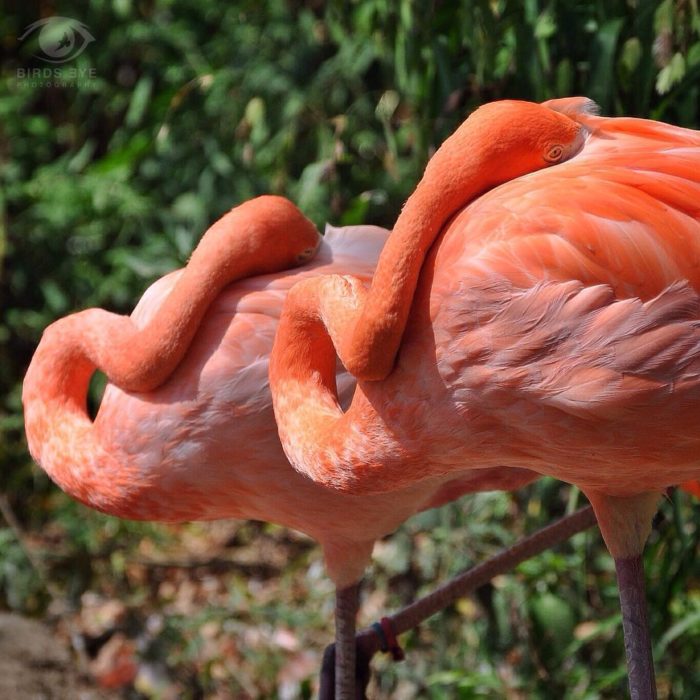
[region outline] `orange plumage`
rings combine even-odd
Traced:
[[[579,485],[590,499],[618,571],[632,695],[640,700],[655,698],[640,556],[660,494],[667,487],[700,477],[700,133],[640,119],[611,119],[594,116],[586,99],[577,98],[538,105],[513,102],[482,107],[437,151],[381,255],[370,291],[350,276],[304,280],[289,291],[270,364],[275,413],[286,454],[297,469],[327,487],[351,494],[375,494],[470,470],[523,467]],[[334,348],[343,360],[350,358],[360,322],[367,353],[358,365],[360,382],[347,412],[337,404],[332,383]],[[447,213],[456,214],[426,256],[426,249]],[[569,159],[545,170],[545,153],[566,153]],[[572,126],[568,132],[547,115],[551,109]],[[530,164],[510,179],[511,162]],[[419,227],[400,226],[407,215],[417,219]],[[464,195],[458,211],[454,182]]]
[[[638,119],[609,119],[586,115],[580,118],[590,132],[582,151],[565,163],[511,180],[476,199],[449,223],[424,263],[400,352],[392,373],[383,382],[361,382],[348,412],[334,405],[326,384],[307,381],[305,357],[312,365],[332,347],[316,332],[326,324],[332,339],[342,345],[345,308],[367,292],[348,277],[313,278],[292,289],[271,375],[280,406],[277,416],[294,465],[330,486],[353,493],[377,493],[456,469],[522,465],[593,489],[603,488],[612,495],[627,495],[677,484],[700,474],[700,432],[696,428],[700,401],[700,297],[700,133]],[[306,327],[295,326],[296,310],[306,303]],[[298,344],[314,345],[320,354],[295,355]],[[287,426],[293,419],[304,435]]]
[[[60,320],[46,330],[24,381],[25,426],[30,449],[36,460],[66,492],[91,507],[121,517],[146,520],[175,521],[243,518],[270,521],[301,530],[321,543],[330,576],[341,586],[358,579],[369,561],[374,541],[396,529],[409,515],[475,490],[517,487],[537,477],[527,471],[471,473],[397,491],[391,499],[380,496],[365,498],[326,490],[292,469],[283,453],[276,430],[268,384],[268,360],[282,304],[290,287],[297,281],[330,272],[351,273],[369,282],[388,232],[375,226],[329,229],[314,260],[299,268],[238,278],[206,301],[199,325],[174,339],[159,319],[186,272],[174,272],[155,283],[142,297],[130,319],[98,310],[86,310]],[[273,243],[264,230],[265,219],[278,220],[302,253],[318,234],[291,235],[301,216],[278,198],[261,198],[233,210],[210,229],[187,268],[192,277],[192,262],[205,268],[199,274],[208,286],[212,281],[206,268],[227,266],[226,255],[247,274]],[[109,383],[94,422],[88,417],[86,403],[87,385],[95,367],[117,362],[117,373],[133,376],[146,365],[161,367],[168,350],[182,357],[165,382],[155,388],[129,391]],[[341,395],[349,398],[355,380],[341,370],[336,378]],[[168,329],[175,332],[183,322],[170,316]],[[278,267],[291,266],[296,253],[292,250]],[[248,238],[262,235],[257,251]],[[180,291],[189,301],[196,296]],[[99,355],[94,363],[86,355]]]

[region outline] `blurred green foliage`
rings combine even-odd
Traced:
[[[697,128],[700,120],[700,16],[697,0],[466,0],[447,2],[409,0],[218,2],[211,0],[96,0],[90,3],[11,3],[0,10],[0,266],[0,483],[27,533],[51,533],[62,545],[47,561],[49,573],[71,600],[110,575],[112,591],[125,592],[123,559],[113,556],[117,547],[131,552],[156,531],[91,514],[66,500],[30,462],[23,439],[20,397],[22,375],[44,326],[77,308],[97,305],[126,313],[151,280],[184,263],[205,226],[230,207],[264,191],[288,194],[317,224],[369,222],[390,225],[418,178],[431,151],[477,104],[504,96],[540,100],[568,94],[586,94],[600,103],[603,113],[645,116]],[[521,566],[516,576],[494,584],[474,606],[458,607],[409,640],[412,664],[383,669],[377,697],[486,698],[613,698],[622,695],[622,651],[611,566],[597,537],[591,535]],[[375,566],[376,587],[393,585],[393,605],[563,511],[567,491],[544,481],[523,494],[483,496],[415,518],[392,540],[396,559]],[[647,556],[662,698],[699,697],[700,593],[695,555],[700,535],[687,499],[677,495],[666,506]],[[18,40],[30,23],[54,13],[85,22],[95,40],[55,75],[24,78],[30,70],[53,67],[39,59],[38,33]],[[40,612],[48,600],[13,531],[0,528],[0,602],[14,609]],[[183,640],[192,637],[201,621],[172,617],[161,641],[173,666],[189,663]],[[223,682],[202,672],[186,684],[188,697],[201,697]],[[269,653],[252,663],[251,679],[268,677]],[[285,616],[298,601],[282,594],[275,615]],[[65,67],[77,70],[76,84],[61,85]],[[328,630],[315,609],[305,622]],[[274,697],[275,683],[265,683],[258,696]],[[242,592],[236,604],[252,604],[254,599]],[[328,593],[309,585],[309,598]],[[290,587],[295,570],[278,585]],[[266,623],[251,610],[252,623]]]

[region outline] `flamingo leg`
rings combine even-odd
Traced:
[[[518,564],[555,546],[595,524],[595,516],[590,505],[556,521],[502,551],[488,560],[460,574],[429,594],[413,602],[388,618],[396,636],[416,627],[431,616],[443,610],[460,598],[466,596],[494,577],[512,571]],[[356,698],[362,700],[366,698],[365,691],[370,679],[370,663],[374,655],[382,649],[382,643],[374,627],[361,631],[356,638]],[[325,649],[320,676],[319,700],[333,700],[335,675],[335,645],[331,644]]]
[[[613,496],[593,491],[585,491],[595,512],[604,540],[615,561],[623,623],[623,632],[627,662],[629,687],[632,700],[653,700],[657,698],[647,611],[642,553],[660,497],[659,493],[646,493],[633,496]]]
[[[631,700],[656,700],[657,696],[645,590],[643,559],[641,555],[632,557],[623,557],[615,559],[622,616],[624,641],[628,670],[628,678]]]
[[[356,583],[344,588],[337,589],[336,594],[335,617],[335,700],[356,700],[355,680],[356,654],[356,618],[359,605],[359,596],[360,584]]]
[[[319,680],[319,691],[318,700],[333,700],[335,695],[335,644],[331,643],[325,648],[323,656]]]

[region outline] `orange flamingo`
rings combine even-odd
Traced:
[[[93,308],[61,319],[46,329],[26,374],[23,390],[26,433],[31,454],[65,492],[89,506],[120,517],[171,522],[223,518],[249,518],[271,521],[303,531],[321,543],[328,573],[341,591],[361,577],[376,540],[395,530],[408,516],[475,490],[517,488],[538,476],[525,470],[472,471],[398,489],[391,498],[354,496],[322,487],[291,468],[279,443],[268,385],[268,359],[284,297],[294,282],[322,273],[351,273],[369,282],[388,231],[371,226],[331,229],[320,243],[316,230],[288,200],[267,196],[246,203],[228,213],[207,231],[184,271],[174,272],[155,283],[144,295],[130,319]],[[94,423],[86,411],[88,381],[97,367],[110,378]],[[349,398],[355,381],[344,371],[337,378],[340,394]],[[287,269],[305,261],[303,268]]]
[[[604,538],[617,566],[631,697],[648,700],[656,695],[644,596],[641,554],[659,498],[666,487],[700,477],[700,176],[700,133],[646,120],[596,117],[585,97],[538,104],[515,102],[492,103],[477,110],[435,154],[414,197],[409,200],[380,258],[371,289],[349,276],[318,277],[298,283],[288,294],[271,357],[270,374],[275,413],[286,454],[295,468],[318,482],[343,493],[372,495],[471,469],[520,466],[579,485],[592,503]],[[344,412],[336,398],[333,374],[336,350],[342,361],[364,321],[360,312],[385,307],[393,312],[370,319],[363,337],[369,365],[379,358],[377,372],[357,361],[364,377],[381,381],[360,380],[350,407]],[[515,161],[545,165],[547,152],[567,161],[512,180],[482,195],[513,148],[529,152]],[[428,247],[448,216],[457,213],[428,254]],[[417,216],[417,226],[401,220]]]

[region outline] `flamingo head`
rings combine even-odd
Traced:
[[[451,138],[469,160],[470,154],[478,159],[479,174],[488,188],[534,171],[564,162],[577,154],[583,146],[588,132],[585,127],[565,114],[535,103],[510,100],[505,100],[487,104],[477,109],[460,127]],[[467,177],[473,177],[473,169],[467,168]]]
[[[245,236],[249,249],[250,257],[259,257],[261,264],[261,271],[280,270],[287,269],[305,264],[316,255],[322,239],[315,226],[294,204],[284,197],[272,195],[264,195],[244,203],[237,210],[245,214],[246,231]]]

